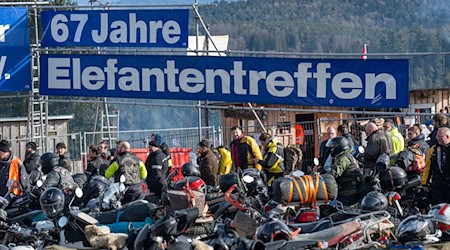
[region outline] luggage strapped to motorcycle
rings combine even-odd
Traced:
[[[195,207],[196,207],[196,200],[195,202],[196,197],[195,193],[193,191],[190,187],[188,183],[187,181],[185,187],[183,187],[184,192],[185,190],[187,201],[188,199],[188,208]]]
[[[303,176],[297,177],[302,183],[305,190],[305,196],[304,198],[299,185],[295,177],[289,176],[290,186],[289,197],[287,202],[288,206],[292,200],[294,191],[293,189],[295,184],[296,189],[299,194],[300,201],[302,204],[307,203],[312,203],[315,208],[317,203],[316,198],[319,188],[319,182],[321,182],[324,193],[325,199],[325,203],[328,203],[328,194],[325,182],[320,175],[316,175],[316,182],[314,188],[313,177],[309,175]]]

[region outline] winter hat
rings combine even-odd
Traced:
[[[37,146],[35,142],[29,142],[26,144],[26,148],[30,148],[34,150],[35,152],[37,150]]]
[[[66,148],[66,147],[65,143],[61,142],[60,142],[58,143],[57,143],[56,147],[57,149],[62,148]]]
[[[0,143],[0,151],[5,152],[10,152],[10,146],[8,142],[4,140],[1,140]]]
[[[156,141],[153,140],[149,142],[149,146],[160,147],[160,144]]]

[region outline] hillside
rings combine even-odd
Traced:
[[[311,1],[301,0],[250,0],[234,2],[222,1],[215,6],[205,6],[200,9],[203,19],[208,24],[212,34],[230,34],[229,50],[236,50],[323,53],[360,53],[364,43],[369,44],[369,53],[431,52],[450,51],[450,1],[444,0],[409,1],[405,0],[396,1],[386,0],[368,1],[344,0]],[[450,55],[443,56],[410,57],[411,72],[411,89],[450,86]]]

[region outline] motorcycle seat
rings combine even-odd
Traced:
[[[308,234],[300,234],[295,236],[293,240],[308,241],[326,241],[328,244],[328,246],[334,246],[340,242],[341,242],[344,237],[348,236],[358,230],[362,227],[361,223],[356,221],[352,221],[330,228],[326,229],[316,232]]]
[[[332,227],[332,223],[331,220],[327,219],[323,219],[325,220],[314,221],[316,222],[300,223],[294,223],[287,225],[290,227],[294,229],[296,229],[300,228],[300,234],[311,233],[315,232]]]
[[[206,203],[209,204],[214,204],[220,202],[225,201],[225,198],[224,193],[220,192],[216,193],[207,193],[205,197]]]
[[[301,229],[300,234],[311,233],[318,232],[319,231],[348,222],[353,221],[355,216],[359,214],[354,214],[342,212],[339,213],[336,213],[329,217],[326,217],[317,221],[313,222],[301,223],[292,223],[288,225],[290,227],[294,229],[298,229],[299,228]]]

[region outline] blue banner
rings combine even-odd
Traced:
[[[13,91],[25,91],[31,89],[31,59],[28,26],[28,19],[27,8],[20,8],[6,7],[4,8],[0,8],[0,92]]]
[[[365,107],[370,108],[395,108],[408,107],[409,91],[409,68],[407,60],[321,60],[305,59],[237,57],[163,56],[87,55],[41,55],[41,76],[40,93],[44,95],[112,97],[161,99],[200,100],[315,106]]]
[[[189,9],[172,9],[170,10],[97,10],[75,11],[43,11],[41,15],[44,30],[41,43],[43,47],[62,46],[123,47],[158,47],[181,48],[187,48],[188,44],[188,27]]]

